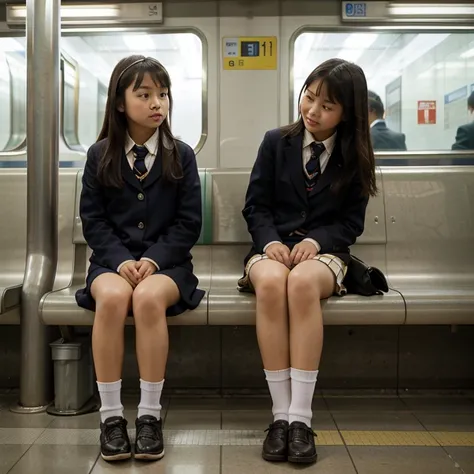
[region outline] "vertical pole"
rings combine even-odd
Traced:
[[[58,173],[59,75],[60,0],[27,0],[26,26],[27,30],[27,182],[27,251],[25,277],[22,290],[21,329],[21,369],[19,406],[11,410],[19,412],[27,412],[44,411],[53,398],[52,381],[52,365],[49,344],[51,338],[49,329],[42,325],[38,316],[38,307],[41,297],[53,287],[57,261]]]

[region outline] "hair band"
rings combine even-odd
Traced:
[[[148,60],[149,60],[155,63],[161,67],[163,67],[161,63],[157,60],[153,58],[149,57],[145,57],[147,58],[142,58],[137,60],[133,62],[124,69],[120,74],[117,80],[117,88],[118,86],[120,81],[125,72],[135,65],[145,61]]]

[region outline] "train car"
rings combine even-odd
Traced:
[[[375,155],[378,195],[369,199],[363,232],[352,248],[353,253],[385,274],[389,289],[384,294],[332,296],[322,302],[325,340],[320,372],[312,407],[318,461],[309,471],[351,473],[474,473],[474,68],[474,5],[468,1],[446,2],[303,0],[196,0],[69,2],[39,0],[15,3],[0,1],[0,473],[100,473],[111,468],[100,456],[98,400],[91,351],[91,331],[95,314],[76,305],[75,292],[83,286],[91,252],[84,238],[79,206],[87,150],[97,141],[104,119],[111,73],[119,60],[135,53],[160,60],[171,76],[173,98],[172,133],[195,151],[201,187],[202,231],[192,251],[195,271],[205,295],[197,308],[169,319],[170,350],[161,410],[167,456],[146,469],[188,473],[292,472],[292,464],[269,465],[261,457],[264,430],[271,421],[271,402],[257,345],[255,295],[236,290],[252,242],[242,212],[251,171],[265,132],[297,121],[301,89],[310,71],[332,57],[352,62],[363,68],[369,91],[369,128]],[[126,349],[122,376],[124,413],[133,421],[139,396],[139,377],[135,357],[133,317],[128,317],[125,332]],[[119,471],[134,472],[144,468],[137,459],[113,467]]]

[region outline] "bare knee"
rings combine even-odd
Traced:
[[[272,324],[287,321],[287,297],[286,290],[288,271],[281,265],[283,271],[279,271],[279,267],[275,268],[259,277],[256,285],[254,284],[257,300],[257,327],[262,320]]]
[[[120,321],[122,324],[124,322],[130,306],[132,291],[131,286],[130,288],[124,287],[109,287],[101,289],[96,298],[96,319],[98,318],[108,324]]]
[[[314,301],[318,301],[321,299],[323,283],[317,271],[308,271],[308,268],[304,268],[300,263],[301,267],[298,264],[290,273],[288,277],[288,299],[293,304],[298,304],[306,306]]]
[[[133,310],[135,322],[136,325],[153,326],[162,319],[164,319],[167,307],[166,306],[166,297],[158,289],[152,289],[138,285],[133,294]]]
[[[287,280],[289,271],[281,264],[281,268],[275,266],[265,272],[261,272],[255,280],[254,285],[257,298],[260,304],[269,305],[281,304],[282,300],[286,302],[287,296]]]

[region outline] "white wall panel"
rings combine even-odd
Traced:
[[[279,108],[280,104],[279,83],[279,70],[254,70],[230,71],[222,69],[222,52],[220,52],[219,62],[220,68],[220,167],[224,168],[249,167],[253,165],[258,148],[266,131],[279,126]],[[228,37],[249,36],[277,36],[279,63],[281,59],[281,46],[279,32],[279,16],[253,16],[249,6],[231,4],[233,15],[239,7],[243,16],[233,17],[220,16],[220,38]],[[278,0],[265,3],[268,11],[278,11]],[[224,4],[221,10],[221,15],[226,13]]]

